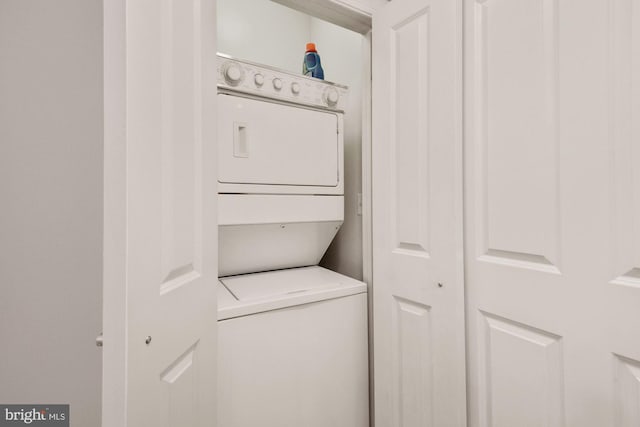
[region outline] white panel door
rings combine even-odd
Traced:
[[[427,427],[464,426],[466,422],[462,244],[461,53],[461,3],[449,0],[399,0],[384,4],[373,14],[373,69],[373,268],[375,424],[380,427]]]
[[[214,426],[216,398],[216,338],[217,230],[215,205],[217,156],[215,140],[215,0],[118,0],[105,2],[105,210],[103,427],[174,426]]]
[[[640,168],[640,0],[465,0],[465,217],[470,426],[621,427],[640,426]]]

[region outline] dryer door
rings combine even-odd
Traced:
[[[338,117],[336,113],[314,110],[224,94],[220,93],[218,99],[219,182],[234,184],[281,185],[328,187],[336,187],[339,182],[339,148]]]

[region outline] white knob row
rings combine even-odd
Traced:
[[[245,77],[245,71],[241,64],[231,61],[229,61],[223,65],[222,74],[226,82],[232,86],[237,86],[241,84]],[[335,107],[338,103],[340,98],[340,92],[334,87],[327,87],[324,92],[322,97],[325,104],[331,107]],[[284,83],[282,79],[275,76],[271,81],[274,90],[279,92],[284,88]],[[294,81],[289,84],[290,92],[294,95],[300,95],[302,88],[299,82]],[[262,87],[265,83],[265,78],[263,74],[258,72],[253,76],[254,84],[258,87]]]
[[[261,87],[263,86],[265,79],[261,73],[254,74],[254,82],[256,86]],[[297,82],[292,82],[290,87],[293,94],[299,94],[301,90],[300,84]],[[274,89],[281,90],[283,86],[282,80],[278,78],[274,78],[272,82]],[[234,78],[239,80],[240,76],[236,76],[236,71],[231,68],[226,69],[227,78],[229,79]]]

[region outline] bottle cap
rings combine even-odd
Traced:
[[[317,52],[316,49],[315,43],[307,43],[306,46],[306,51],[309,52]]]

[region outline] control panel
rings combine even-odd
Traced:
[[[234,91],[316,107],[343,112],[346,107],[348,87],[318,79],[296,74],[241,60],[234,59],[218,53],[218,88]]]

